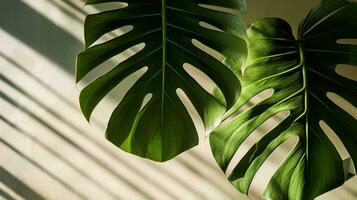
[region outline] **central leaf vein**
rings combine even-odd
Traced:
[[[167,21],[166,8],[167,10],[166,0],[161,0],[162,2],[162,6],[161,10],[162,14],[162,80],[161,99],[161,133],[165,132],[164,131],[164,115],[165,97],[165,87],[166,59],[167,45],[166,41],[167,37],[167,29],[166,25]]]
[[[309,142],[308,144],[309,137],[308,136],[309,127],[308,110],[308,81],[306,64],[305,60],[305,56],[302,42],[300,40],[299,43],[300,57],[302,64],[303,62],[302,67],[303,82],[304,94],[304,104],[305,122],[305,129],[306,149],[306,159],[308,163],[309,155],[308,150],[309,150],[308,146]]]

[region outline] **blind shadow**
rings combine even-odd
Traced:
[[[91,155],[80,146],[64,135],[51,125],[46,122],[42,119],[32,113],[14,101],[7,95],[0,91],[0,97],[1,97],[5,100],[12,105],[16,107],[21,108],[22,111],[31,117],[43,126],[45,127],[55,134],[60,138],[69,144],[74,147],[80,152],[90,159],[95,161],[96,163],[115,177],[121,180],[125,181],[125,183],[136,191],[149,199],[153,199],[153,197],[148,194],[140,188],[138,187],[128,179],[120,174],[114,171],[104,163],[100,160],[92,155]],[[41,167],[40,170],[45,170],[45,169]],[[35,163],[31,160],[28,160],[33,163]],[[15,151],[19,154],[21,152]],[[2,142],[3,140],[0,137],[0,139]],[[64,182],[58,179],[56,179],[59,181]],[[72,190],[74,190],[71,188],[67,188]],[[10,146],[12,149],[11,145]]]
[[[21,1],[17,0],[2,0],[2,6],[0,6],[0,27],[38,52],[48,58],[49,58],[71,74],[73,75],[76,56],[85,46],[78,40],[57,26],[52,22],[48,20],[28,6]]]
[[[161,189],[161,191],[174,198],[177,198],[173,193],[167,190],[150,178],[144,173],[136,169],[136,167],[129,163],[124,160],[94,139],[73,124],[74,122],[62,117],[42,103],[36,99],[30,94],[20,88],[7,78],[0,74],[0,80],[2,80],[10,86],[37,104],[42,108],[59,120],[61,121],[76,132],[92,142],[96,146],[98,147],[124,165],[125,165],[143,178],[150,181],[156,187]],[[25,68],[20,65],[15,61],[0,52],[0,55],[16,67],[36,81],[44,87],[56,95],[60,99],[73,108],[77,109],[74,104],[70,102],[62,97],[57,92],[50,88],[38,78],[32,75]],[[73,145],[77,148],[81,148],[73,143],[70,139],[64,136],[60,132],[56,130],[39,117],[36,117],[35,113],[32,113],[22,106],[18,104],[5,94],[0,92],[0,96],[2,96],[11,104],[17,107],[20,107],[27,114],[34,118],[46,127],[50,127],[52,131],[53,131],[63,139]],[[164,170],[160,171],[173,180],[174,180],[186,189],[190,191],[200,198],[204,199],[205,197],[199,189],[193,188],[186,183],[177,179],[171,174]],[[202,162],[205,166],[209,167],[213,170],[217,169],[210,163],[200,157],[197,153],[193,152],[187,152],[200,162]],[[182,159],[180,159],[180,163],[195,173],[200,171],[193,170],[193,166],[186,164],[189,162]],[[210,183],[224,192],[224,187],[215,182],[211,180]],[[210,179],[202,173],[196,173],[199,175],[208,179]],[[95,121],[95,123],[100,125],[102,129],[106,126]],[[146,163],[152,167],[156,167],[154,165],[150,165],[150,163]],[[80,152],[86,152],[83,148]],[[89,155],[86,153],[87,156],[93,157],[93,155]],[[112,172],[108,167],[105,168]],[[105,166],[104,162],[102,166]],[[96,158],[96,162],[98,161]]]
[[[84,149],[75,143],[69,138],[64,135],[50,124],[49,124],[34,113],[30,112],[27,108],[19,104],[12,99],[6,94],[0,91],[0,96],[5,100],[12,105],[21,109],[25,113],[33,118],[37,121],[42,125],[50,130],[58,136],[63,140],[73,146],[78,150],[89,158],[93,160],[103,168],[111,174],[118,179],[123,181],[133,189],[149,199],[154,198],[149,194],[148,194],[125,177],[115,172],[99,159],[90,154]],[[122,159],[106,148],[96,140],[86,134],[81,130],[72,124],[73,123],[55,113],[46,106],[34,98],[26,92],[17,86],[4,76],[0,74],[0,79],[9,85],[14,89],[18,90],[22,94],[33,101],[59,120],[63,122],[77,133],[81,135],[90,141],[94,143],[94,145],[100,148],[105,152],[110,154],[117,160],[124,165],[133,170],[143,178],[150,181],[150,178],[142,172],[135,170],[135,167],[126,162]],[[166,190],[159,185],[155,182],[150,182],[158,188],[159,188],[165,193],[170,196],[176,198],[171,192]],[[19,130],[19,128],[7,120],[5,120],[9,123],[15,128]],[[0,119],[6,119],[2,117],[0,112]],[[20,132],[24,132],[24,130],[20,130]],[[192,188],[186,187],[190,190]]]
[[[14,198],[7,193],[1,189],[0,190],[0,197],[1,197],[7,200],[16,200]]]
[[[38,200],[44,200],[46,199],[39,194],[23,183],[5,169],[4,168],[0,166],[0,180],[3,184],[7,185],[10,189],[17,193],[17,194],[25,199]],[[2,191],[0,191],[0,195],[3,195],[5,198],[10,200],[13,199],[11,196],[6,193]]]
[[[97,182],[98,181],[94,179],[87,174],[83,171],[64,158],[64,157],[60,155],[51,149],[51,148],[44,144],[39,142],[37,139],[30,134],[25,131],[9,121],[0,114],[0,120],[1,120],[6,123],[11,127],[17,131],[23,136],[28,138],[32,141],[34,142],[53,155],[57,158],[58,158],[63,162],[67,164],[72,170],[76,171],[76,172],[90,181],[94,184],[99,188],[104,191],[108,194],[116,199],[120,198],[119,197],[106,188],[101,184]]]

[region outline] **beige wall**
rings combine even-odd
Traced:
[[[296,28],[301,20],[306,16],[312,6],[314,6],[318,0],[247,0],[248,12],[244,17],[248,24],[258,19],[266,17],[276,17],[284,19],[291,24],[293,28]]]

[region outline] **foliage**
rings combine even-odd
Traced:
[[[240,85],[236,75],[228,66],[235,65],[241,65],[245,60],[247,52],[245,27],[237,15],[217,10],[217,7],[222,7],[241,10],[245,9],[244,0],[227,0],[223,1],[205,0],[177,0],[173,1],[159,0],[88,0],[86,4],[97,4],[111,2],[120,2],[127,3],[126,7],[89,15],[85,22],[85,36],[86,50],[78,56],[76,75],[77,83],[102,63],[132,47],[144,43],[145,47],[133,56],[120,63],[110,71],[89,84],[80,92],[80,107],[88,120],[96,106],[110,91],[131,74],[146,67],[146,71],[128,92],[112,113],[106,132],[107,139],[120,148],[128,152],[157,161],[165,161],[194,146],[198,143],[198,137],[192,119],[177,94],[177,89],[182,89],[201,117],[207,130],[211,130],[219,124],[224,114],[236,101],[240,92]],[[226,104],[221,102],[203,88],[183,67],[186,62],[204,73],[215,82],[224,95]],[[132,26],[130,31],[109,41],[92,45],[104,35],[124,26]],[[193,44],[194,39],[229,58],[226,65]],[[201,21],[220,30],[215,30],[202,26]],[[144,106],[143,100],[151,93],[152,97]]]
[[[345,181],[342,159],[334,146],[321,127],[322,121],[326,123],[338,136],[350,154],[355,166],[357,166],[357,130],[356,119],[336,104],[328,97],[327,93],[333,93],[345,99],[355,107],[357,106],[357,82],[337,74],[336,69],[337,64],[357,65],[357,46],[349,43],[340,43],[339,39],[357,39],[357,3],[350,2],[345,0],[322,0],[308,15],[300,24],[296,40],[293,35],[289,24],[281,19],[271,18],[266,18],[253,23],[248,30],[248,38],[249,46],[247,64],[239,68],[239,76],[242,86],[242,93],[234,110],[237,110],[252,98],[261,92],[270,89],[274,90],[272,95],[235,116],[214,131],[210,136],[210,141],[214,157],[222,170],[225,172],[235,153],[248,136],[268,119],[283,111],[289,111],[289,115],[270,130],[255,143],[238,163],[229,177],[230,182],[240,191],[247,194],[251,182],[258,170],[271,153],[285,141],[290,138],[297,137],[298,141],[296,145],[280,166],[271,179],[264,193],[264,198],[278,200],[282,199],[303,200],[313,199],[319,195],[339,186]]]

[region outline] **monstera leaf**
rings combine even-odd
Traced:
[[[247,64],[240,68],[240,78],[242,86],[242,92],[235,109],[239,108],[256,95],[268,89],[273,89],[273,94],[265,99],[234,116],[211,133],[210,140],[213,154],[217,162],[223,171],[227,171],[227,167],[238,149],[253,131],[274,115],[284,111],[289,111],[289,115],[267,132],[256,142],[235,166],[229,177],[230,182],[240,191],[247,194],[252,180],[259,169],[271,153],[285,141],[293,137],[298,138],[297,144],[281,164],[271,179],[264,193],[265,199],[280,200],[310,200],[344,183],[345,179],[342,159],[335,146],[320,126],[321,122],[325,122],[336,134],[342,142],[349,153],[355,166],[357,166],[357,120],[328,97],[327,93],[333,93],[344,99],[353,105],[355,114],[357,103],[357,82],[349,78],[339,75],[336,71],[336,65],[341,64],[357,66],[357,46],[339,39],[357,39],[357,3],[350,2],[345,0],[322,0],[309,14],[300,25],[298,32],[298,40],[294,39],[290,26],[284,20],[273,18],[268,18],[260,20],[251,25],[248,30],[249,47]]]
[[[127,77],[140,69],[147,68],[145,74],[140,77],[125,95],[113,112],[106,131],[106,137],[115,145],[128,152],[157,161],[165,161],[190,148],[198,143],[198,137],[192,119],[177,94],[178,88],[183,91],[196,109],[202,119],[207,130],[213,129],[221,120],[226,110],[236,102],[240,92],[240,86],[237,76],[227,65],[241,65],[245,60],[247,52],[246,35],[245,27],[238,16],[230,13],[220,11],[219,7],[226,7],[240,10],[245,8],[244,0],[227,0],[223,1],[205,0],[177,0],[171,1],[157,0],[88,0],[86,4],[95,4],[111,2],[123,2],[128,6],[91,15],[86,18],[85,25],[85,34],[86,50],[78,56],[76,76],[77,82],[102,63],[132,47],[144,43],[145,47],[134,55],[120,63],[110,71],[89,84],[80,92],[80,105],[85,117],[89,119],[95,107],[111,90]],[[189,64],[204,73],[219,87],[225,98],[225,104],[218,100],[208,92],[183,68],[183,64]],[[104,35],[124,26],[132,26],[130,31],[111,40],[98,44],[92,45]],[[226,65],[194,44],[194,40],[216,51],[229,58]],[[149,101],[144,106],[143,99],[152,95]]]

